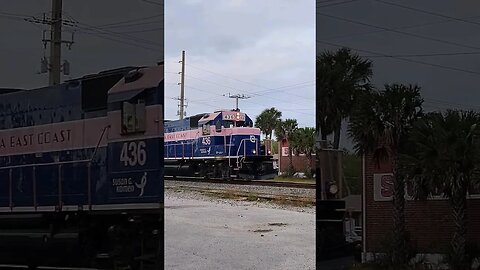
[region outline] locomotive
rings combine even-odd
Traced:
[[[165,165],[165,175],[174,177],[183,176],[223,179],[264,179],[273,178],[277,173],[273,165],[273,158],[270,151],[260,140],[261,130],[253,127],[253,121],[249,116],[238,109],[232,110],[223,110],[191,116],[180,120],[166,121],[164,125],[165,131],[164,161]]]
[[[60,259],[64,258],[70,266],[141,269],[160,269],[163,264],[163,136],[164,66],[160,64],[152,67],[127,67],[98,73],[67,81],[61,84],[32,90],[14,89],[0,89],[0,263],[16,264],[66,266]]]

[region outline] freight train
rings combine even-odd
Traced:
[[[273,158],[270,151],[260,140],[260,129],[254,128],[252,119],[246,114],[237,109],[233,110],[223,110],[191,116],[180,120],[166,121],[164,125],[165,129],[165,142],[164,151],[165,175],[177,177],[185,176],[206,178],[227,179],[265,179],[272,178],[278,174],[274,166]]]
[[[71,266],[140,269],[160,269],[163,264],[163,139],[164,68],[161,64],[152,67],[128,67],[98,73],[67,81],[61,84],[32,90],[14,89],[0,89],[0,264],[57,265],[65,266],[61,259],[65,259]]]

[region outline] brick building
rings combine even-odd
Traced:
[[[391,163],[387,161],[378,166],[368,155],[363,162],[363,194],[366,195],[362,198],[363,228],[363,250],[364,260],[372,260],[374,254],[384,252],[381,244],[386,234],[392,232],[392,194],[393,188]],[[411,196],[407,186],[405,210],[406,228],[412,241],[417,248],[418,254],[424,254],[426,259],[438,263],[442,255],[448,247],[453,236],[454,224],[452,217],[452,210],[448,201],[439,195],[435,195],[427,200],[414,200]],[[467,241],[480,243],[480,193],[471,193],[467,205],[467,216],[468,220]]]
[[[288,168],[289,164],[288,151],[288,142],[285,140],[281,140],[283,141],[278,142],[278,147],[279,151],[278,160],[279,172],[285,172]],[[304,172],[306,169],[309,162],[308,158],[303,154],[297,155],[293,154],[292,163],[293,161],[293,167],[295,168],[296,172]],[[312,160],[310,164],[310,169],[311,167],[313,171],[314,170],[316,166],[315,155],[313,155]]]

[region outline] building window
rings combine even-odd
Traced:
[[[145,132],[145,116],[146,112],[145,105],[145,100],[141,99],[136,100],[138,101],[132,102],[128,101],[124,101],[122,107],[122,134],[129,134],[134,133]]]

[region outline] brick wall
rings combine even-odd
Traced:
[[[453,221],[451,215],[451,209],[447,200],[441,199],[423,201],[413,200],[407,200],[405,212],[407,229],[410,233],[412,241],[416,244],[419,253],[442,253],[449,243],[453,235],[454,227]],[[391,173],[391,167],[387,162],[383,163],[378,166],[367,156],[365,162],[365,176],[366,186],[365,196],[366,234],[366,252],[382,252],[381,242],[385,234],[392,231],[392,201],[374,201],[374,184],[373,175],[376,173]],[[468,234],[468,241],[480,242],[480,199],[470,199],[467,204],[468,226],[467,230]]]
[[[286,140],[282,140],[284,141],[278,142],[279,146],[278,148],[279,150],[279,170],[280,172],[284,172],[288,169],[289,163],[289,159],[285,152],[283,154],[282,149],[287,152],[288,147],[288,143]],[[308,158],[304,155],[301,155],[297,156],[293,154],[292,162],[294,167],[297,172],[304,172],[306,169],[309,162]],[[315,159],[315,155],[313,155],[312,160],[310,164],[310,168],[315,169],[316,165]]]

